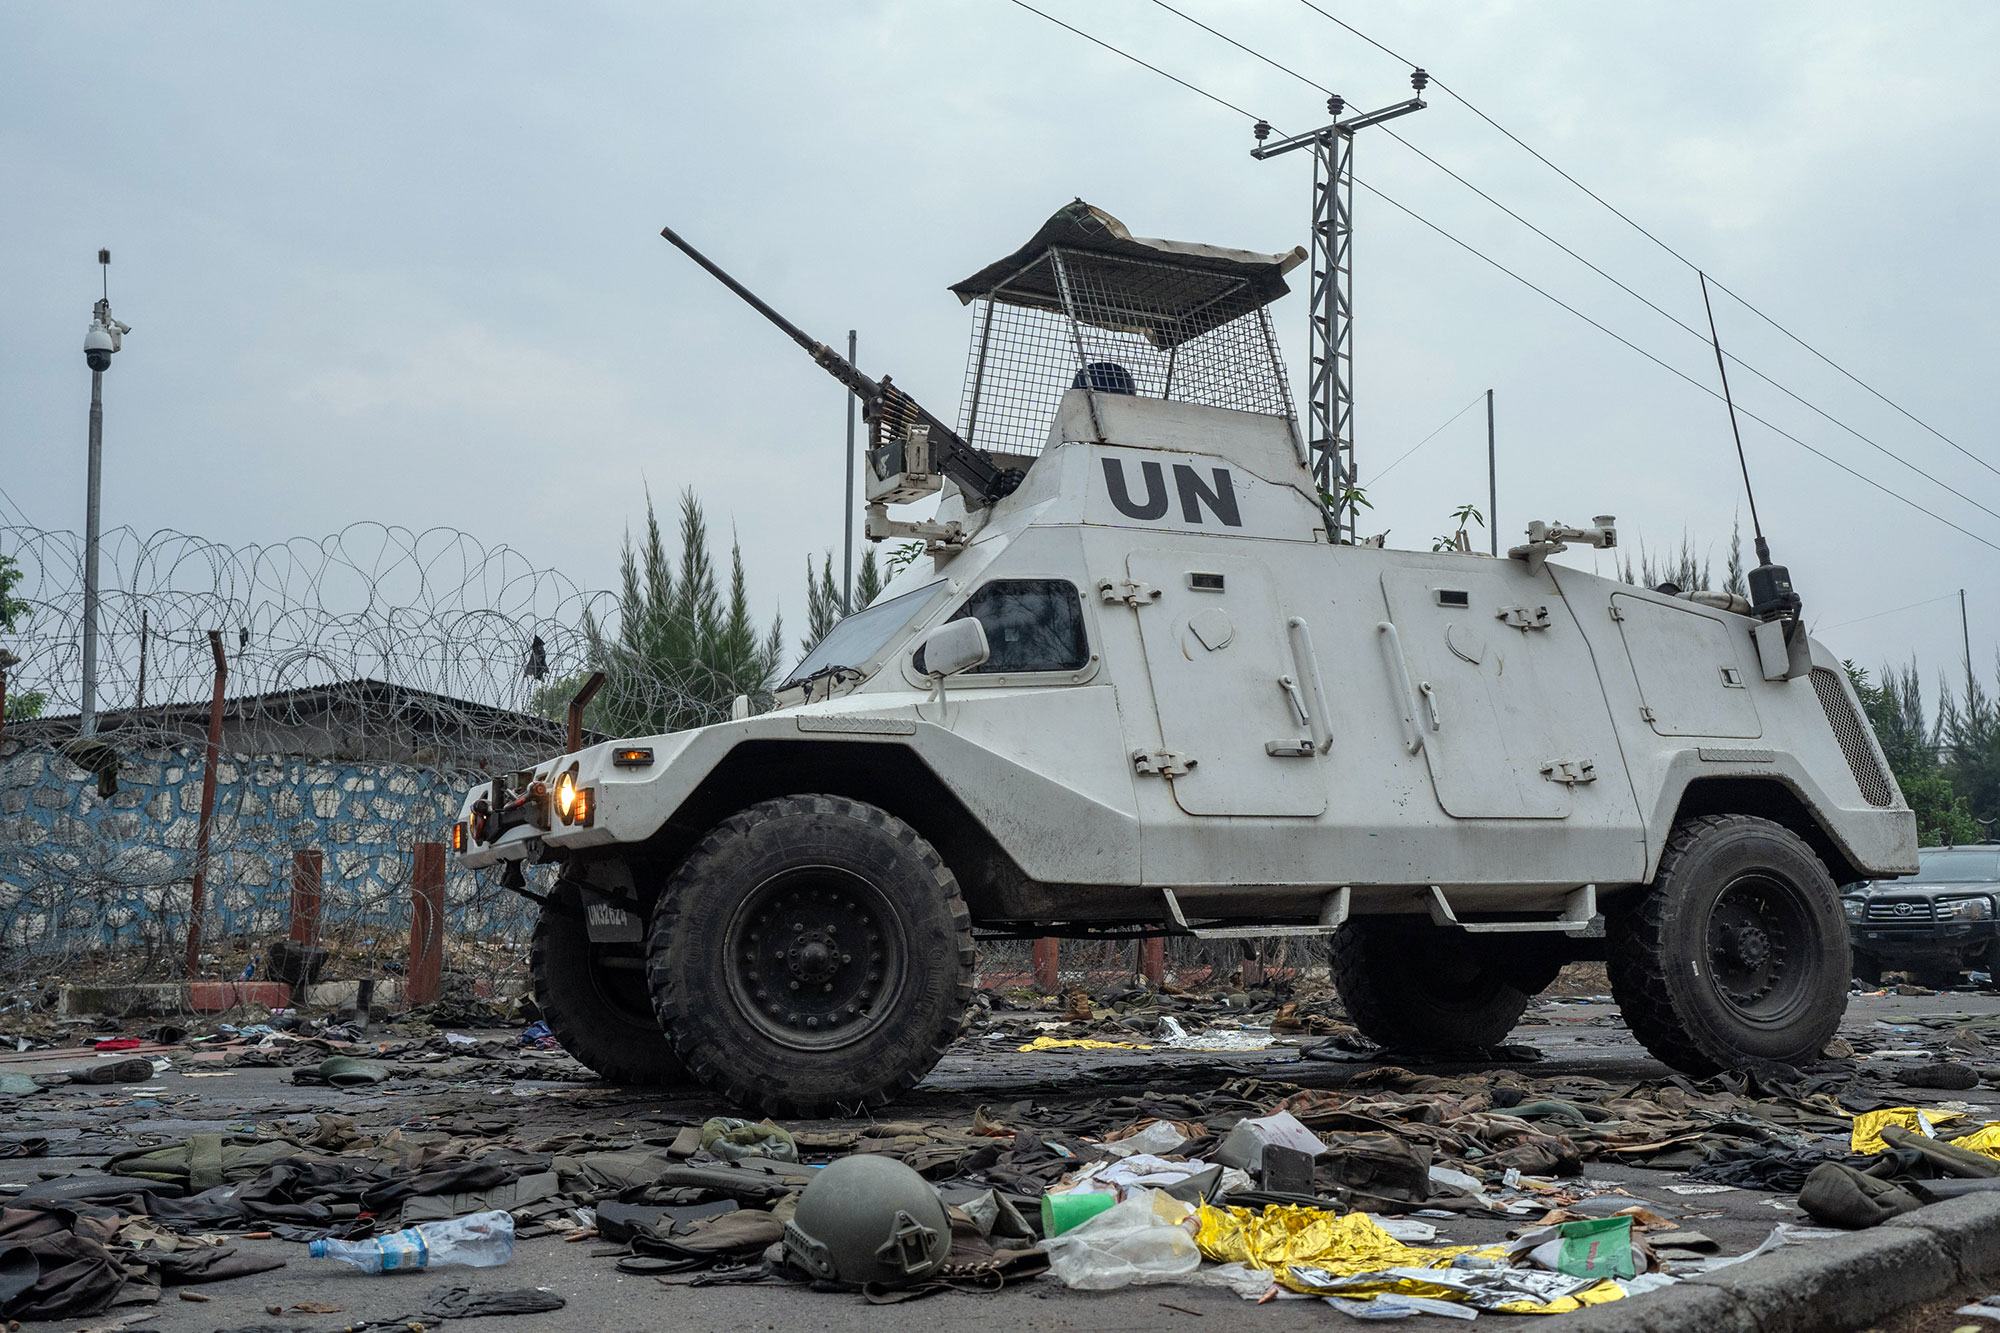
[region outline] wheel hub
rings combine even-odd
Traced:
[[[808,1051],[856,1039],[889,1004],[900,981],[901,953],[893,944],[892,911],[871,884],[845,872],[814,868],[780,875],[747,895],[730,926],[731,989],[746,1017],[763,1032],[787,1046]]]
[[[1721,994],[1740,1009],[1756,1009],[1796,980],[1789,965],[1790,940],[1801,928],[1800,916],[1788,898],[1765,881],[1746,879],[1725,889],[1713,905],[1708,934],[1708,953],[1712,977]]]

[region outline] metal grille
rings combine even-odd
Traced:
[[[959,422],[961,435],[976,447],[1018,454],[1039,453],[1063,394],[1074,386],[1279,416],[1296,425],[1291,396],[1268,310],[1249,283],[1227,274],[1081,251],[1053,249],[973,303],[974,322]]]
[[[1870,726],[1850,697],[1839,674],[1830,668],[1814,667],[1809,674],[1832,730],[1865,799],[1873,806],[1887,808],[1895,802],[1895,788],[1877,756]]]
[[[1935,918],[1934,905],[1928,900],[1916,899],[1891,901],[1870,900],[1866,909],[1866,920],[1894,924],[1920,924],[1932,922]]]

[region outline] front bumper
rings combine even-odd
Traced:
[[[1851,948],[1883,959],[1904,958],[1962,959],[1982,957],[2000,937],[2000,920],[1903,920],[1880,918],[1849,921]]]

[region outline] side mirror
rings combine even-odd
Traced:
[[[984,664],[991,654],[983,624],[975,618],[968,617],[944,623],[927,633],[913,655],[912,664],[919,674],[939,680]]]

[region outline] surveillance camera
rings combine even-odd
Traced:
[[[87,361],[91,369],[101,371],[109,367],[112,354],[117,350],[117,344],[109,331],[102,324],[92,323],[86,335],[84,349]]]

